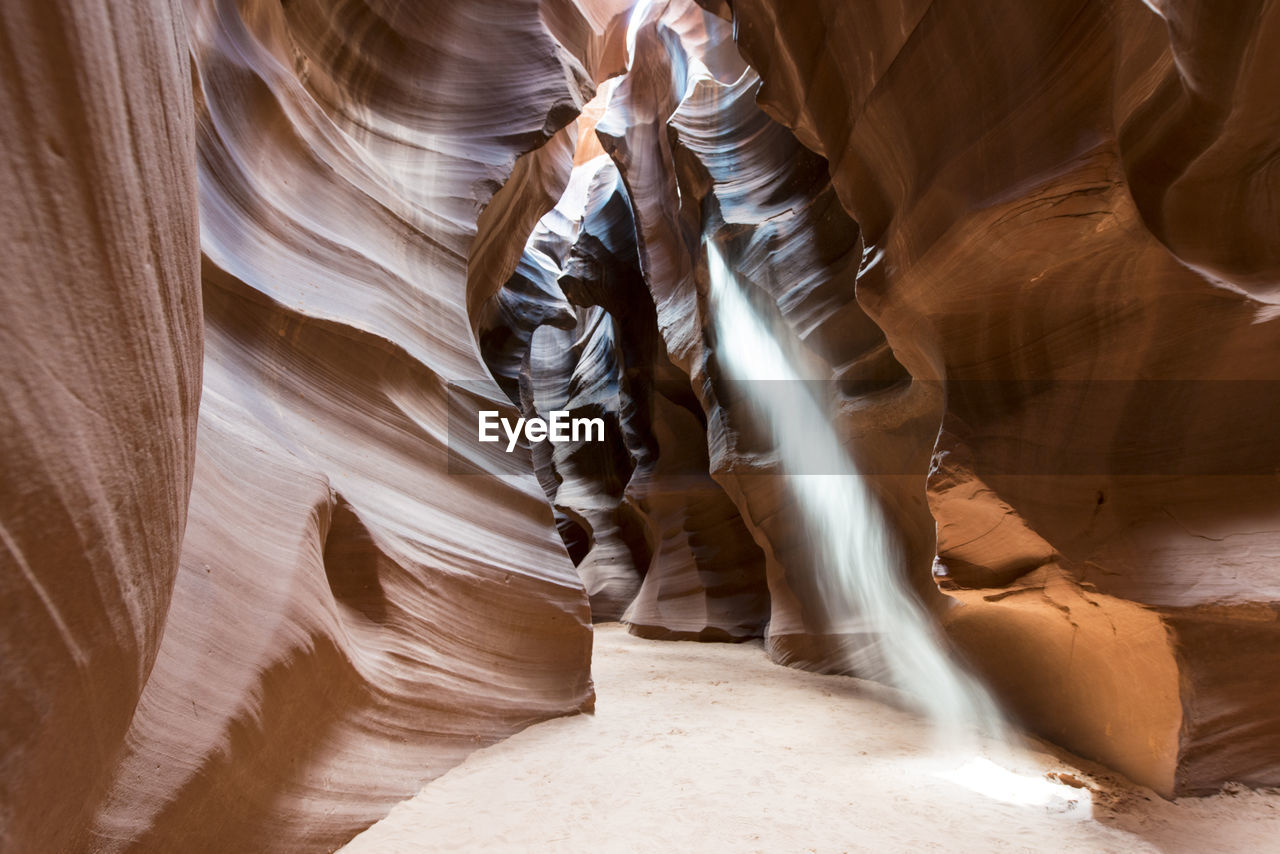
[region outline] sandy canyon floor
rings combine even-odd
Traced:
[[[870,682],[800,672],[769,663],[761,646],[655,642],[636,639],[616,625],[597,626],[593,670],[598,697],[596,714],[547,721],[473,755],[341,849],[346,854],[396,854],[414,852],[905,852],[942,851],[1007,852],[1280,852],[1280,792],[1229,789],[1214,797],[1170,802],[1091,766],[1052,755],[1043,746],[1011,755],[990,743],[958,752],[942,748],[925,721],[892,705],[893,693]],[[1053,774],[1087,788],[1051,782]]]

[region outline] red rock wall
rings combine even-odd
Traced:
[[[517,157],[546,143],[590,95],[591,73],[551,38],[534,3],[426,9],[406,4],[193,5],[188,13],[197,82],[206,322],[206,387],[192,516],[159,665],[143,695],[114,788],[92,831],[96,848],[225,850],[269,844],[272,850],[312,850],[341,842],[475,749],[535,720],[591,706],[587,602],[533,478],[450,477],[447,415],[450,383],[466,381],[491,398],[497,395],[473,348],[467,305],[487,274],[511,262],[512,250],[477,233],[477,220],[496,189],[515,176],[483,227],[504,230],[514,250],[550,198],[544,169],[566,175],[572,150],[566,137],[518,168]],[[485,58],[493,49],[508,58],[500,67]]]
[[[760,104],[829,161],[839,199],[861,228],[865,249],[856,294],[912,377],[944,388],[928,498],[937,523],[940,582],[966,604],[946,619],[1012,709],[1033,729],[1166,792],[1207,790],[1229,777],[1256,783],[1280,781],[1280,721],[1272,707],[1280,626],[1274,432],[1280,341],[1276,304],[1276,132],[1280,112],[1260,81],[1275,79],[1279,15],[1272,4],[1247,4],[1225,17],[1207,4],[1117,2],[844,4],[835,0],[734,0],[731,6],[740,48],[764,81]]]
[[[920,592],[934,608],[947,605],[928,575],[935,550],[921,476],[909,473],[926,469],[939,396],[938,386],[912,386],[879,329],[854,301],[854,282],[861,246],[858,229],[835,197],[826,163],[755,105],[760,80],[731,49],[730,25],[686,2],[655,4],[636,28],[634,63],[613,92],[597,132],[624,177],[634,202],[642,265],[658,314],[658,325],[669,360],[697,395],[700,422],[707,424],[705,458],[697,458],[697,470],[709,470],[762,555],[765,566],[767,645],[775,661],[809,668],[846,671],[854,636],[831,625],[821,590],[823,557],[790,493],[766,430],[718,360],[714,318],[708,302],[704,234],[724,244],[753,301],[834,409],[837,432],[861,458],[876,465],[875,485],[904,535]],[[676,619],[642,591],[627,616],[636,632],[666,637]],[[656,562],[644,584],[648,590],[706,588],[698,576],[660,570]]]
[[[527,417],[566,408],[573,416],[604,419],[605,440],[532,447],[532,462],[557,515],[558,526],[589,594],[594,620],[625,620],[637,634],[671,639],[738,640],[760,636],[769,614],[762,556],[729,498],[710,476],[705,419],[689,380],[667,357],[653,300],[640,268],[634,217],[628,192],[614,164],[602,154],[579,165],[562,202],[535,230],[515,275],[486,307],[479,340],[489,366]]]
[[[492,2],[440,8],[390,2],[196,3],[17,7],[3,17],[6,40],[30,53],[5,75],[6,185],[14,202],[3,223],[14,286],[5,290],[5,344],[29,357],[6,362],[4,390],[4,738],[3,821],[5,850],[308,851],[335,847],[473,750],[543,718],[592,706],[588,603],[534,477],[451,476],[457,457],[485,461],[478,446],[449,439],[449,397],[501,398],[474,345],[472,312],[511,274],[531,227],[562,191],[575,151],[570,122],[620,55],[622,18],[607,4]],[[200,290],[205,320],[201,379]]]
[[[837,429],[866,463],[908,554],[908,578],[1011,709],[1031,729],[1167,793],[1209,791],[1225,780],[1280,783],[1280,604],[1276,420],[1280,413],[1276,105],[1280,12],[1262,0],[1223,13],[1206,2],[878,3],[754,0],[655,3],[637,34],[634,64],[612,92],[596,138],[570,123],[603,78],[622,69],[626,3],[515,0],[427,6],[390,0],[109,4],[17,1],[0,18],[10,69],[3,74],[4,183],[3,396],[0,400],[0,662],[0,843],[6,850],[297,851],[335,847],[473,750],[539,719],[591,707],[589,587],[599,616],[621,613],[646,636],[741,639],[763,631],[777,661],[833,669],[843,643],[820,619],[815,559],[742,404],[720,383],[707,305],[704,233],[725,241],[755,300],[833,393]],[[450,405],[498,407],[512,394],[525,407],[555,401],[610,413],[620,434],[604,456],[575,447],[537,461],[541,478],[458,476],[454,464],[501,471],[500,452],[449,435]],[[543,270],[529,276],[526,240],[581,163],[607,149],[614,166]],[[576,571],[556,530],[557,514],[585,535]],[[541,292],[495,322],[521,276]],[[519,331],[498,362],[487,333]]]
[[[201,368],[194,120],[181,18],[166,2],[20,2],[6,3],[0,22],[4,70],[0,75],[0,183],[5,201],[0,214],[0,246],[6,278],[0,292],[0,628],[0,850],[64,851],[102,794],[159,647],[177,566],[192,477]]]

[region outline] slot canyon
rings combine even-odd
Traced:
[[[1,0],[4,284],[0,296],[0,852],[15,852],[848,851],[1276,851],[1280,843],[1280,94],[1280,1],[1174,0]],[[966,767],[1014,779],[1012,796],[984,795]]]

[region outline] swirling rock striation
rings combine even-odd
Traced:
[[[564,408],[574,417],[600,417],[606,425],[605,440],[534,446],[533,461],[588,591],[595,620],[625,619],[635,632],[656,637],[737,640],[758,636],[768,615],[761,554],[753,546],[732,503],[709,476],[705,424],[687,377],[672,364],[659,333],[656,310],[639,266],[635,222],[628,192],[610,158],[601,155],[578,166],[562,201],[534,232],[515,275],[487,306],[479,338],[491,368],[529,417]]]
[[[730,25],[688,3],[655,4],[636,25],[632,66],[614,90],[596,132],[621,171],[633,198],[643,267],[667,352],[695,391],[700,420],[708,425],[707,464],[763,554],[766,569],[768,649],[777,661],[816,669],[847,670],[857,633],[831,623],[820,587],[823,556],[789,493],[776,454],[741,387],[735,387],[718,360],[713,308],[708,302],[705,239],[720,243],[774,334],[796,357],[812,389],[837,410],[836,427],[843,439],[882,469],[875,483],[907,537],[921,592],[939,609],[947,602],[928,579],[933,551],[931,525],[918,478],[903,474],[928,465],[928,417],[936,408],[938,389],[912,386],[879,330],[856,303],[853,292],[860,247],[858,228],[842,208],[832,188],[825,161],[755,105],[759,80],[737,55],[724,49],[730,38]],[[632,624],[649,633],[666,621],[658,611]],[[777,389],[781,404],[790,389]]]
[[[166,2],[20,2],[6,3],[0,22],[5,71],[0,76],[0,182],[5,200],[0,225],[5,280],[0,292],[0,616],[0,850],[65,851],[88,821],[106,786],[161,641],[179,554],[193,472],[201,351],[194,118],[180,13]]]
[[[475,3],[447,9],[385,2],[302,2],[284,4],[195,2],[186,9],[196,96],[205,331],[204,388],[190,517],[155,667],[138,701],[121,759],[84,844],[95,850],[314,850],[338,845],[473,750],[541,718],[591,708],[589,611],[584,590],[555,533],[550,512],[533,477],[451,476],[459,457],[488,471],[487,450],[449,432],[450,401],[463,394],[488,404],[502,399],[473,347],[471,310],[518,257],[528,231],[560,192],[571,168],[573,137],[561,129],[580,109],[610,54],[608,31],[569,4]]]
[[[940,384],[927,496],[937,527],[937,579],[964,607],[947,612],[948,626],[1017,714],[1034,730],[1167,793],[1208,791],[1227,779],[1273,784],[1280,779],[1280,719],[1274,714],[1280,593],[1274,568],[1277,551],[1274,423],[1280,330],[1274,299],[1276,218],[1265,213],[1277,193],[1276,107],[1259,85],[1274,69],[1280,12],[1256,3],[1224,22],[1202,3],[1059,0],[1047,4],[871,3],[856,8],[831,0],[735,0],[730,4],[740,47],[763,79],[760,105],[831,163],[832,184],[865,242],[856,295],[916,383]]]
[[[1203,0],[847,3],[819,0],[658,0],[628,29],[623,0],[492,0],[450,5],[364,0],[12,3],[4,12],[5,256],[0,583],[4,597],[0,845],[12,850],[299,851],[335,847],[473,750],[540,718],[591,708],[590,620],[622,617],[643,636],[736,640],[764,634],[777,661],[839,670],[851,640],[822,618],[818,556],[782,487],[772,448],[717,361],[705,241],[727,253],[756,307],[828,397],[840,437],[868,471],[907,554],[909,580],[1023,723],[1168,794],[1211,790],[1225,780],[1280,783],[1280,599],[1276,422],[1280,367],[1276,75],[1280,19],[1275,3],[1247,2],[1227,18]],[[557,408],[607,420],[606,441],[532,449],[536,479],[450,423],[450,412],[515,406],[527,416]]]

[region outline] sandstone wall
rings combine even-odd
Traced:
[[[502,399],[475,347],[473,312],[514,270],[529,231],[560,194],[572,166],[575,138],[567,126],[622,55],[619,4],[493,2],[432,6],[391,2],[191,3],[17,5],[3,17],[14,66],[3,77],[9,211],[3,220],[12,286],[5,289],[7,353],[4,406],[4,829],[6,850],[314,850],[335,847],[473,750],[539,719],[592,707],[588,602],[533,476],[454,476],[457,458],[488,468],[481,448],[448,435],[450,396]]]
[[[0,844],[4,851],[64,851],[103,791],[160,644],[177,567],[193,472],[201,367],[201,344],[194,119],[181,16],[166,2],[13,2],[0,17],[5,70],[0,77],[0,185],[5,201],[0,217],[0,247],[5,275],[0,301],[0,600]]]
[[[1209,21],[1209,4],[1178,2],[912,3],[730,2],[740,48],[763,79],[760,104],[831,164],[832,184],[865,241],[856,295],[914,380],[939,384],[945,393],[927,490],[938,529],[938,582],[966,605],[947,615],[952,635],[967,647],[1010,706],[1032,729],[1166,792],[1208,790],[1227,777],[1261,784],[1280,780],[1280,722],[1263,682],[1275,682],[1279,601],[1275,424],[1280,336],[1276,307],[1276,131],[1280,112],[1259,81],[1275,79],[1279,15],[1272,4],[1252,3]]]

